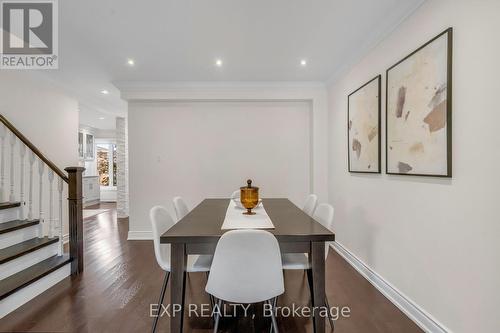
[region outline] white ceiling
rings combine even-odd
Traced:
[[[119,98],[119,92],[112,84],[118,81],[160,81],[165,82],[198,81],[325,81],[344,70],[384,37],[425,0],[261,0],[245,1],[223,0],[84,0],[59,0],[60,67],[58,71],[46,71],[52,79],[70,88],[83,104],[100,112],[118,115],[126,111],[126,103]],[[127,65],[127,58],[133,58],[136,64],[133,68]],[[213,64],[218,57],[224,61],[220,68]],[[307,67],[300,66],[300,59],[307,59]],[[109,96],[99,93],[104,89],[110,90]]]
[[[94,108],[88,107],[85,105],[80,104],[79,107],[80,117],[79,122],[80,126],[89,127],[98,129],[103,130],[116,130],[116,116],[112,114],[103,112],[98,110]]]

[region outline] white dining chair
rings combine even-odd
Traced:
[[[234,230],[224,233],[217,244],[206,288],[207,292],[218,299],[217,305],[220,310],[223,302],[242,303],[248,304],[252,303],[265,302],[272,308],[272,329],[278,333],[277,323],[274,312],[276,297],[284,293],[283,274],[279,244],[273,234],[263,230]],[[216,313],[214,332],[217,332],[220,316]]]
[[[303,208],[303,211],[307,214],[312,217],[316,208],[317,204],[317,199],[318,201],[317,195],[313,194],[310,194],[307,198]]]
[[[170,244],[160,244],[160,236],[174,225],[175,223],[167,209],[161,206],[154,206],[150,211],[150,218],[152,226],[154,250],[157,262],[161,269],[165,271],[165,275],[160,294],[158,306],[162,305],[171,270],[170,253]],[[212,255],[189,255],[187,261],[186,272],[209,272],[212,259]],[[158,314],[154,319],[152,331],[154,333],[156,328],[159,317]]]
[[[312,284],[313,285],[311,265],[307,254],[303,253],[287,253],[282,255],[283,270],[305,270],[307,274],[311,296],[311,299],[313,296]],[[334,208],[328,204],[319,204],[317,207],[313,215],[313,219],[322,224],[324,227],[333,232],[333,226]],[[334,329],[334,322],[329,310],[328,312],[328,316],[331,327]],[[328,255],[329,249],[329,244],[325,242],[325,262]],[[325,295],[325,303],[328,308],[330,308],[327,297]]]
[[[177,221],[181,220],[181,219],[189,213],[189,210],[185,202],[182,197],[178,196],[177,196],[173,198],[173,200],[174,208],[176,213]]]
[[[231,196],[231,200],[232,199],[240,198],[240,192],[241,194],[240,190],[237,190],[233,192]]]

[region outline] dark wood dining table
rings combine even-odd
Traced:
[[[198,254],[214,254],[218,239],[228,230],[221,230],[230,199],[205,199],[176,224],[161,236],[161,243],[171,243],[171,304],[179,304],[184,310],[184,300],[187,256]],[[325,307],[325,242],[335,241],[335,235],[330,231],[305,213],[288,199],[274,198],[272,199],[263,199],[263,205],[275,228],[267,230],[275,235],[280,245],[281,253],[307,253],[312,267],[313,295],[313,307]],[[170,318],[171,333],[182,333],[183,325],[183,309],[175,315]],[[315,332],[325,332],[325,318],[315,315],[313,320]]]

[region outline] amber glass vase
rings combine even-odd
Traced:
[[[240,187],[240,198],[242,205],[248,210],[245,212],[243,212],[243,214],[248,215],[253,215],[257,213],[253,212],[252,213],[252,209],[256,207],[259,201],[259,189],[258,187],[254,187],[250,184],[252,184],[252,180],[248,179],[250,180],[247,180],[247,186],[243,187]]]

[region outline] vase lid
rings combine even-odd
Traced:
[[[258,187],[252,186],[252,181],[253,180],[249,179],[247,181],[247,186],[240,187],[241,190],[250,189],[258,189]]]

